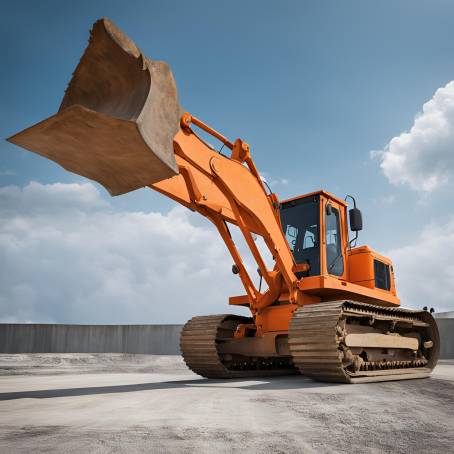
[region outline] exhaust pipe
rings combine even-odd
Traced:
[[[104,18],[97,21],[92,28],[88,45],[68,85],[58,113],[10,137],[8,141],[55,161],[67,170],[96,181],[106,188],[114,197],[177,175],[178,171],[173,148],[173,138],[179,130],[179,120],[182,113],[172,72],[166,62],[150,60],[144,56],[134,42],[109,20]]]

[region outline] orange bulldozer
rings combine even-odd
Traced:
[[[11,137],[9,141],[52,160],[68,170],[98,182],[114,196],[145,187],[155,190],[207,218],[214,224],[234,260],[232,271],[240,277],[245,295],[229,297],[229,305],[248,307],[251,317],[224,314],[194,317],[185,324],[181,334],[181,351],[188,368],[207,378],[231,378],[300,373],[321,381],[352,383],[428,377],[439,357],[439,334],[434,320],[429,312],[401,308],[396,292],[394,270],[390,260],[367,246],[356,247],[356,240],[362,227],[361,213],[351,196],[354,206],[348,211],[346,201],[322,190],[280,201],[263,181],[254,163],[248,143],[240,139],[230,140],[181,108],[172,72],[166,63],[146,58],[132,40],[106,18],[94,23],[88,45],[74,73],[57,114]],[[238,226],[256,262],[264,289],[255,285],[231,236],[229,225]],[[198,130],[214,137],[230,150],[228,157],[220,153],[202,138]],[[275,264],[268,267],[256,240],[261,237]]]

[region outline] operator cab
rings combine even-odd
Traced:
[[[319,288],[329,282],[334,286],[336,282],[343,281],[343,285],[352,284],[396,294],[392,264],[389,259],[379,254],[367,246],[352,247],[352,242],[356,243],[358,231],[362,229],[361,211],[357,209],[354,199],[354,208],[350,209],[350,230],[356,234],[352,241],[349,237],[349,233],[347,217],[347,203],[323,190],[281,202],[280,217],[283,231],[296,263],[309,265],[309,270],[295,273],[298,278],[304,277],[305,285],[309,286],[313,279],[326,276],[324,283],[314,281],[314,287]]]
[[[327,273],[339,277],[344,275],[345,267],[345,261],[343,255],[343,241],[345,234],[341,228],[341,210],[346,208],[346,203],[321,190],[319,193],[314,193],[294,199],[282,202],[280,214],[282,227],[288,243],[297,264],[309,264],[309,270],[301,274],[301,276],[315,276]],[[321,255],[321,247],[326,253]]]

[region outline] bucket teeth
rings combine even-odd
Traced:
[[[178,100],[175,82],[169,66],[164,62],[150,60],[144,56],[134,42],[108,19],[99,19],[93,26],[88,45],[68,85],[58,113],[39,123],[9,138],[9,141],[48,158],[56,162],[66,169],[99,182],[113,195],[119,195],[179,174],[173,149],[173,138],[179,130],[179,121],[181,110]]]

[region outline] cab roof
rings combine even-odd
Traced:
[[[310,196],[318,195],[322,195],[328,198],[333,200],[341,205],[346,206],[344,207],[348,206],[347,202],[322,189],[317,191],[316,191],[298,196],[292,198],[286,199],[281,201],[281,203],[284,203],[296,200]]]

